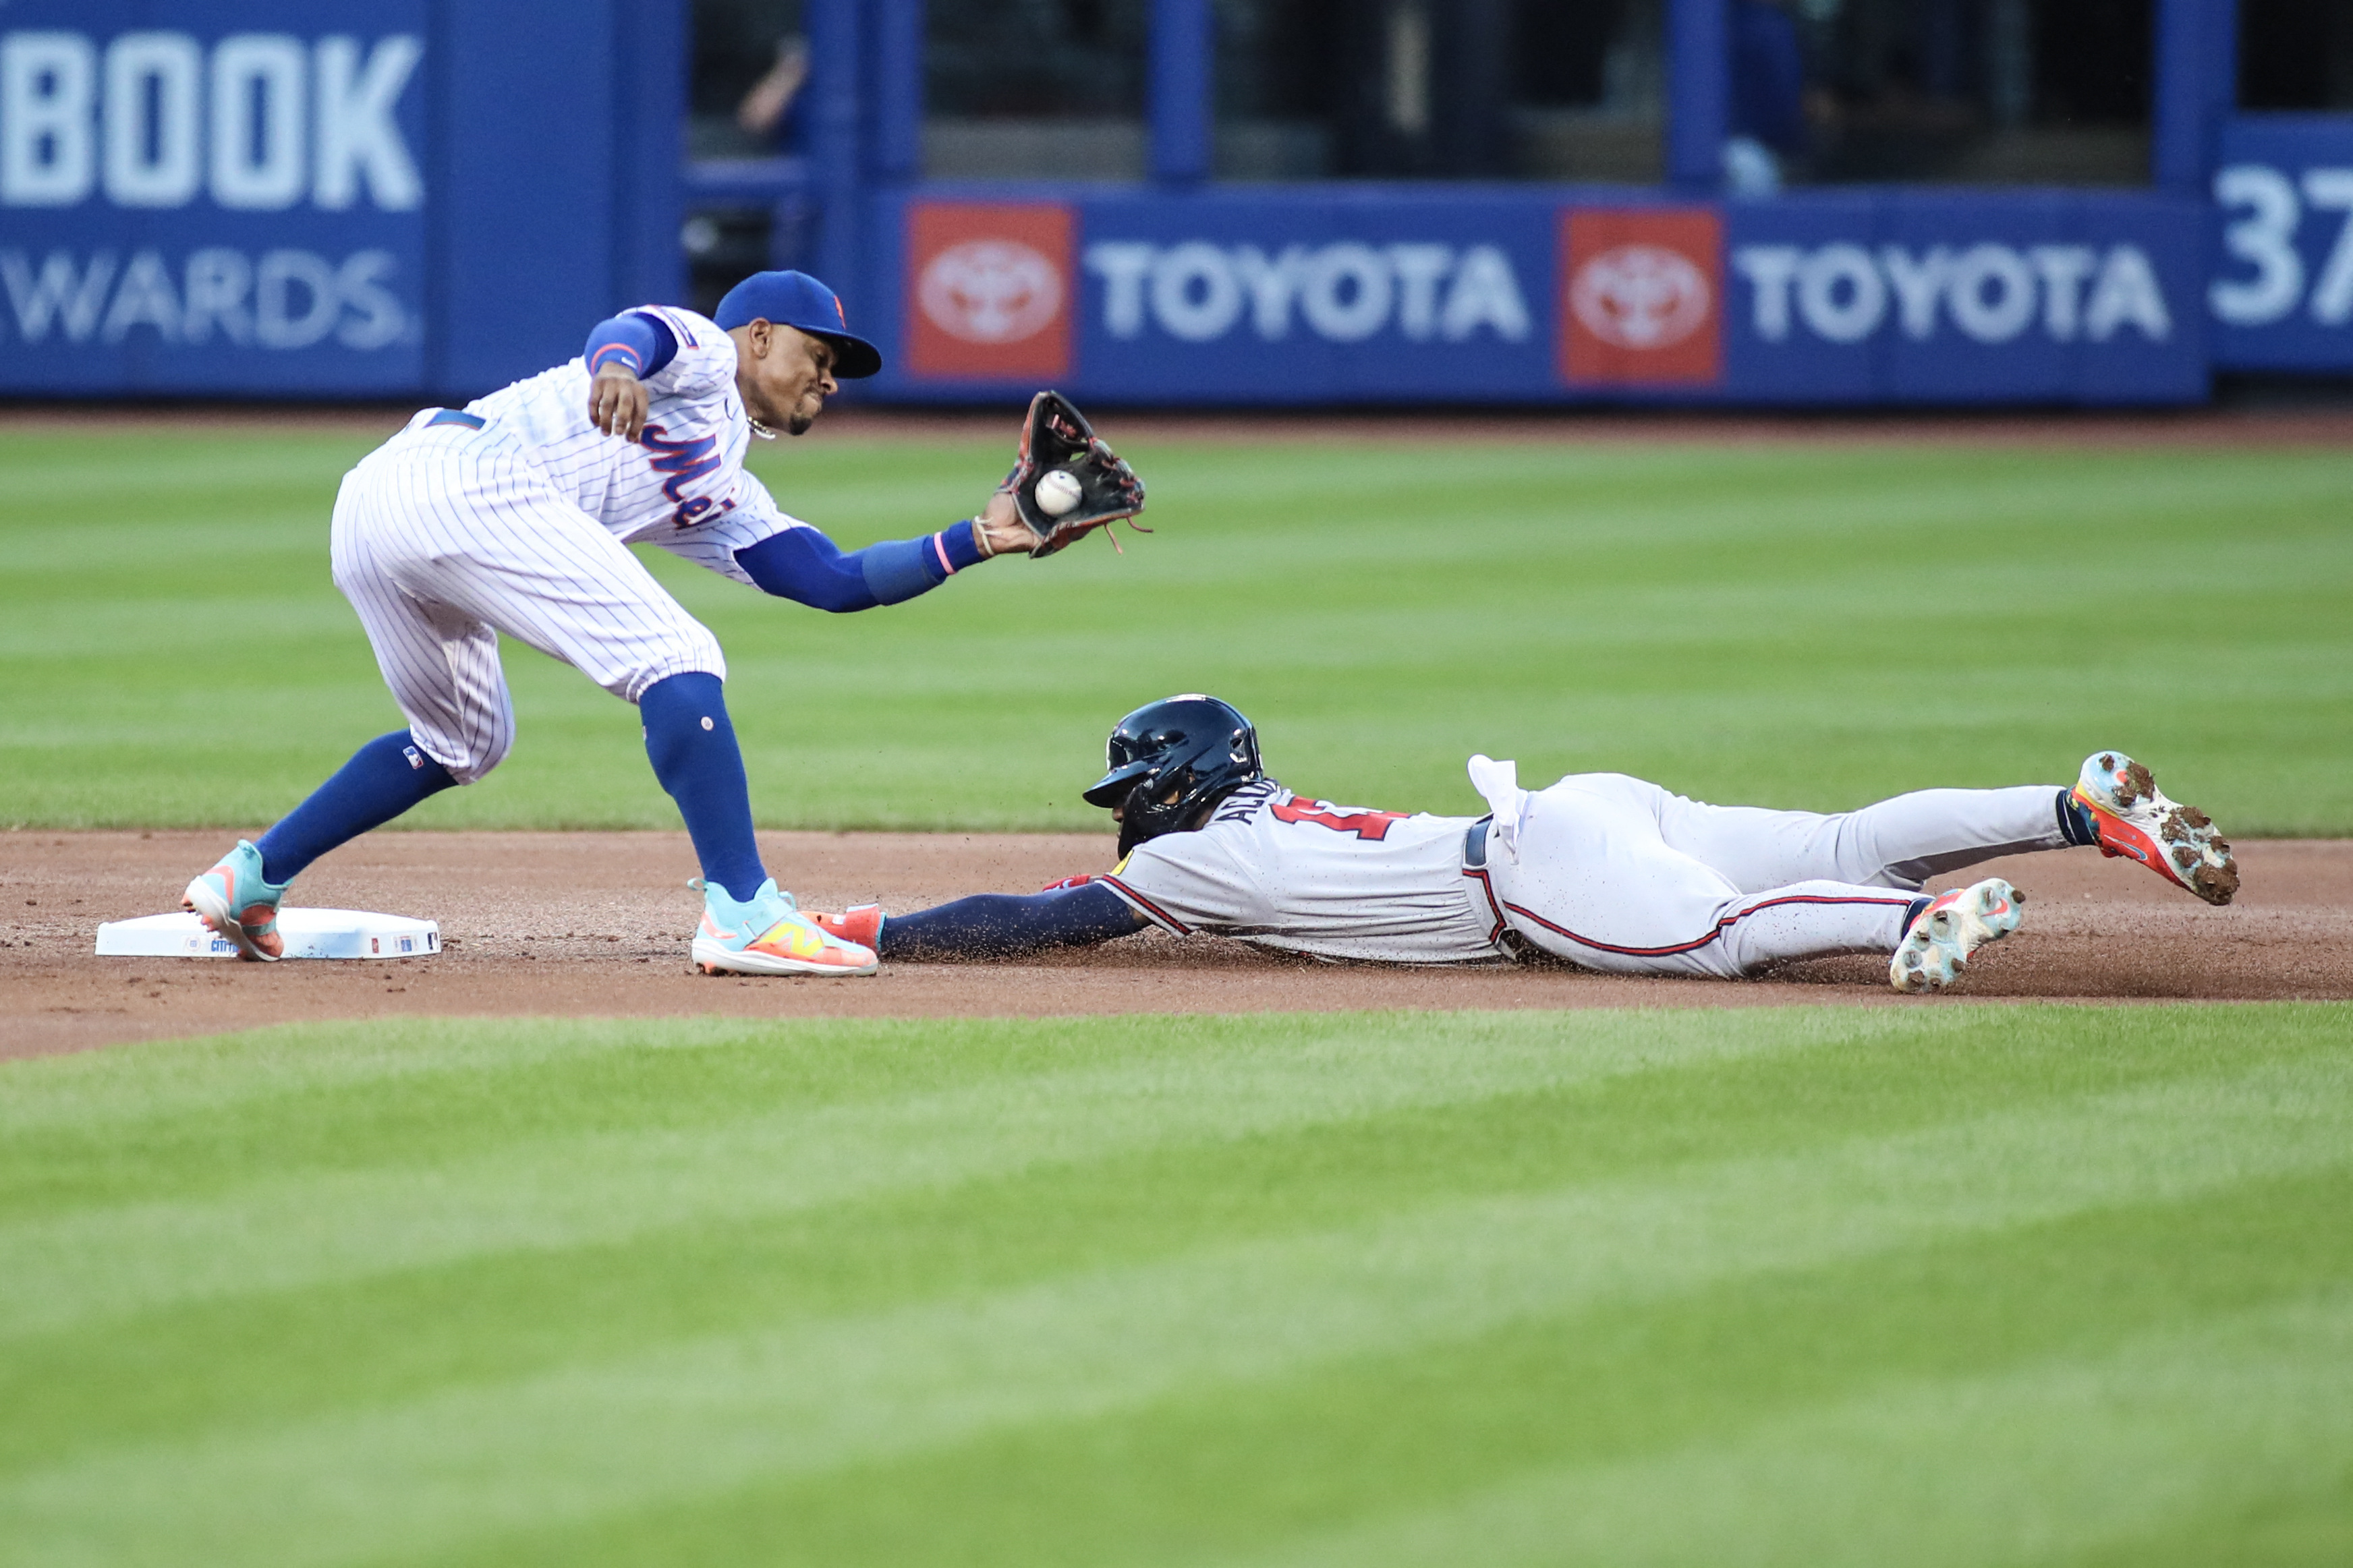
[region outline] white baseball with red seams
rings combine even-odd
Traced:
[[[1061,517],[1074,509],[1082,498],[1083,490],[1078,479],[1066,469],[1052,469],[1039,478],[1034,489],[1038,508],[1050,517]]]

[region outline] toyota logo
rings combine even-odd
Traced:
[[[1641,351],[1666,348],[1689,337],[1707,321],[1713,295],[1706,275],[1681,252],[1660,246],[1636,243],[1619,246],[1589,259],[1576,274],[1570,284],[1568,304],[1576,319],[1602,342],[1624,349]]]
[[[917,298],[924,315],[949,335],[973,343],[1003,344],[1031,337],[1056,320],[1062,305],[1063,283],[1058,268],[1047,257],[1027,245],[1001,238],[961,242],[939,252],[925,266],[918,282]]]

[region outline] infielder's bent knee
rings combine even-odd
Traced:
[[[421,751],[444,768],[458,784],[466,786],[479,782],[498,767],[510,754],[515,739],[511,709],[501,722],[463,740],[412,723],[411,736]]]
[[[693,626],[700,637],[681,639],[683,645],[665,651],[659,658],[626,671],[619,680],[606,684],[607,689],[633,704],[638,703],[646,690],[660,681],[683,674],[705,673],[724,683],[727,674],[726,662],[715,638],[697,623]]]

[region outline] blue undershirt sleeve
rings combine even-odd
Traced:
[[[670,363],[677,352],[677,342],[668,325],[658,318],[639,311],[630,311],[602,321],[589,331],[582,354],[592,377],[609,360],[628,365],[641,380],[649,378]]]
[[[925,539],[876,542],[857,552],[863,579],[877,604],[897,604],[918,595],[944,580],[946,574],[938,562],[931,558],[931,540]]]
[[[1089,883],[1035,895],[977,895],[910,914],[886,916],[878,941],[881,958],[897,961],[954,957],[976,958],[1013,956],[1057,947],[1095,944],[1142,931],[1150,923],[1105,885]]]
[[[735,562],[764,592],[831,612],[845,613],[903,602],[936,587],[952,574],[983,560],[972,536],[973,524],[967,520],[939,532],[913,540],[881,542],[847,553],[815,528],[790,528],[734,552]]]

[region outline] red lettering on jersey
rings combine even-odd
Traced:
[[[1270,807],[1271,815],[1283,823],[1310,823],[1339,832],[1351,833],[1363,840],[1378,841],[1384,839],[1391,825],[1402,819],[1407,814],[1374,811],[1341,812],[1324,802],[1295,799]]]

